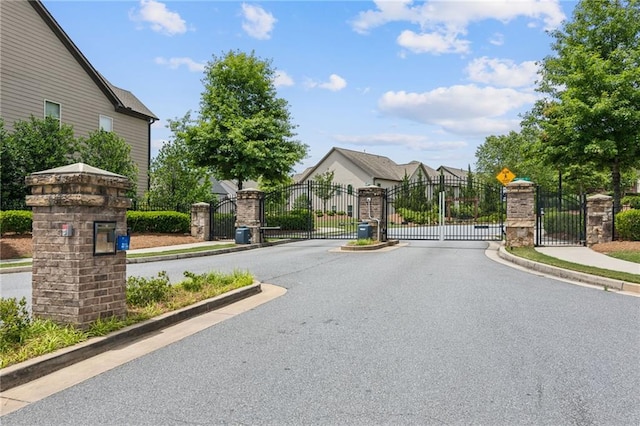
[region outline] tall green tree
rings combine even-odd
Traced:
[[[591,164],[598,169],[610,171],[614,195],[614,204],[616,211],[620,209],[621,187],[621,172],[640,166],[640,72],[640,0],[582,0],[576,6],[572,19],[550,34],[554,39],[552,46],[553,53],[542,61],[538,90],[547,96],[536,104],[532,113],[543,132],[541,140],[541,152],[546,160],[559,168],[574,164]]]
[[[243,182],[262,178],[272,182],[284,179],[291,174],[294,165],[306,157],[307,146],[296,140],[287,101],[278,97],[274,83],[275,71],[270,61],[259,58],[254,53],[248,54],[238,51],[230,51],[220,57],[215,56],[207,65],[203,80],[204,90],[201,96],[199,119],[185,131],[184,137],[193,154],[197,165],[211,168],[217,178],[237,181],[238,189],[242,189]]]
[[[56,119],[50,117],[39,119],[32,116],[27,120],[19,120],[14,123],[14,129],[12,133],[7,133],[2,125],[1,146],[0,176],[2,191],[2,204],[3,208],[16,203],[21,204],[28,193],[28,189],[25,185],[24,180],[26,176],[32,173],[70,164],[74,162],[73,155],[76,148],[76,141],[73,135],[73,129],[70,125],[62,124]]]
[[[150,188],[146,195],[147,200],[151,205],[171,206],[180,211],[180,206],[186,206],[198,202],[213,202],[215,197],[212,193],[211,174],[207,168],[196,166],[192,156],[182,136],[191,117],[188,112],[184,117],[173,120],[168,120],[168,126],[174,136],[163,145],[158,154],[152,161],[150,167]]]
[[[132,186],[128,192],[128,196],[135,197],[137,184],[138,168],[131,156],[131,147],[124,139],[113,132],[102,130],[97,130],[89,133],[87,138],[78,138],[76,160],[107,171],[125,176],[130,179]]]

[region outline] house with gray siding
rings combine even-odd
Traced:
[[[132,158],[139,168],[138,183],[138,195],[142,196],[148,187],[148,172],[150,160],[150,125],[159,119],[131,92],[113,85],[94,68],[39,0],[27,1],[0,1],[0,114],[8,131],[12,131],[14,122],[28,119],[32,115],[39,119],[51,114],[63,123],[72,125],[76,137],[87,137],[89,132],[101,129],[114,132],[126,140],[131,147]]]

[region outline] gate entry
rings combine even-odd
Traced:
[[[536,221],[535,242],[537,246],[586,246],[586,194],[565,194],[559,189],[551,191],[537,186],[536,193]]]
[[[405,182],[387,191],[387,235],[389,239],[430,240],[502,240],[504,231],[505,205],[503,185],[493,184],[469,177],[465,180],[455,177],[437,176],[424,178],[414,182]]]
[[[210,227],[210,240],[233,239],[235,235],[236,209],[236,197],[228,198],[211,205],[210,214],[211,214]]]
[[[264,194],[261,210],[264,238],[316,239],[356,239],[358,220],[358,195],[351,185],[343,185],[330,182],[322,182],[310,181],[276,189]]]

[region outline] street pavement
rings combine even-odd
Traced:
[[[640,343],[640,298],[570,284],[523,271],[487,258],[487,242],[415,242],[385,252],[350,253],[335,250],[341,242],[315,240],[221,255],[128,266],[128,274],[148,276],[165,269],[172,280],[179,280],[185,270],[196,273],[214,270],[248,269],[259,281],[287,289],[286,294],[226,320],[1,417],[2,425],[77,424],[271,424],[475,424],[640,425],[640,372],[635,361]]]

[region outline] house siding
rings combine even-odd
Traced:
[[[0,115],[3,119],[7,130],[11,133],[14,121],[27,119],[32,115],[38,118],[44,118],[44,101],[49,100],[61,104],[61,121],[74,127],[75,137],[87,137],[89,132],[99,129],[99,114],[113,118],[113,131],[126,140],[131,147],[131,155],[139,170],[138,181],[138,193],[141,197],[147,189],[148,179],[149,125],[147,121],[117,112],[113,104],[32,6],[26,1],[0,1],[0,8],[0,96]]]

